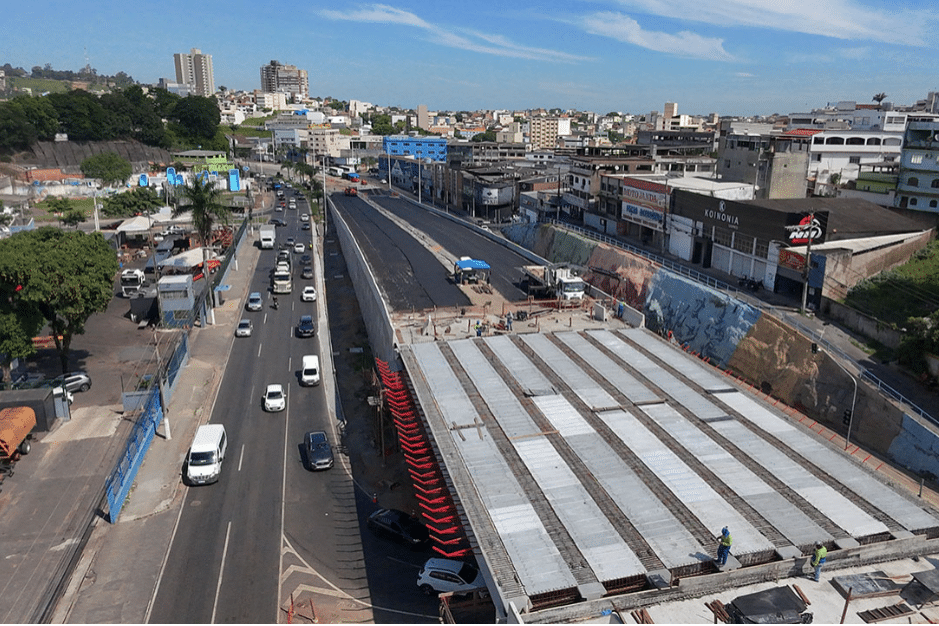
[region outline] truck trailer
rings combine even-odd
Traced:
[[[574,274],[570,268],[557,265],[542,266],[538,265],[529,265],[521,268],[526,279],[528,295],[539,297],[556,297],[564,301],[581,300],[585,297],[586,285],[582,279]]]
[[[259,240],[261,249],[272,249],[275,247],[276,237],[276,230],[275,225],[271,224],[266,225],[262,225],[259,230]]]

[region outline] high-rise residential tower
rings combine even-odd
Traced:
[[[190,53],[174,53],[174,59],[177,83],[189,85],[192,94],[209,97],[215,93],[215,88],[212,56],[203,54],[200,49],[192,48]]]

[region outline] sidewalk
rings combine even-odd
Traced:
[[[184,369],[167,413],[171,438],[165,439],[165,424],[159,428],[141,467],[117,523],[113,525],[97,517],[92,535],[52,619],[53,623],[146,623],[148,616],[148,608],[171,541],[184,492],[180,474],[182,463],[196,429],[211,416],[224,369],[219,369],[219,363],[226,363],[234,340],[234,327],[241,316],[242,307],[260,252],[249,232],[237,256],[237,269],[233,266],[228,279],[231,289],[225,293],[225,303],[214,310],[215,324],[193,330],[190,336],[191,350],[189,362]]]

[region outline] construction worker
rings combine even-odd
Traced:
[[[730,554],[730,550],[732,545],[732,538],[727,527],[724,527],[721,532],[721,535],[718,539],[717,557],[716,562],[719,567],[723,567],[726,563],[727,559]]]
[[[481,321],[477,321],[475,325],[475,328],[477,337],[481,337],[482,333],[482,326],[480,322]]]
[[[825,563],[827,555],[827,550],[821,542],[815,542],[815,548],[811,562],[811,565],[814,569],[814,581],[819,583],[820,577],[820,572],[823,564]]]

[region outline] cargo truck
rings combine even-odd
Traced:
[[[570,268],[556,265],[543,266],[539,265],[529,265],[521,268],[526,279],[528,295],[544,297],[555,297],[565,300],[580,300],[584,298],[586,285],[582,279],[574,274]]]
[[[0,465],[9,466],[18,459],[20,455],[29,453],[31,446],[31,433],[37,423],[35,413],[32,408],[23,406],[11,407],[0,410]]]
[[[271,224],[266,225],[262,225],[259,230],[260,249],[272,249],[275,247],[276,235],[275,225]]]

